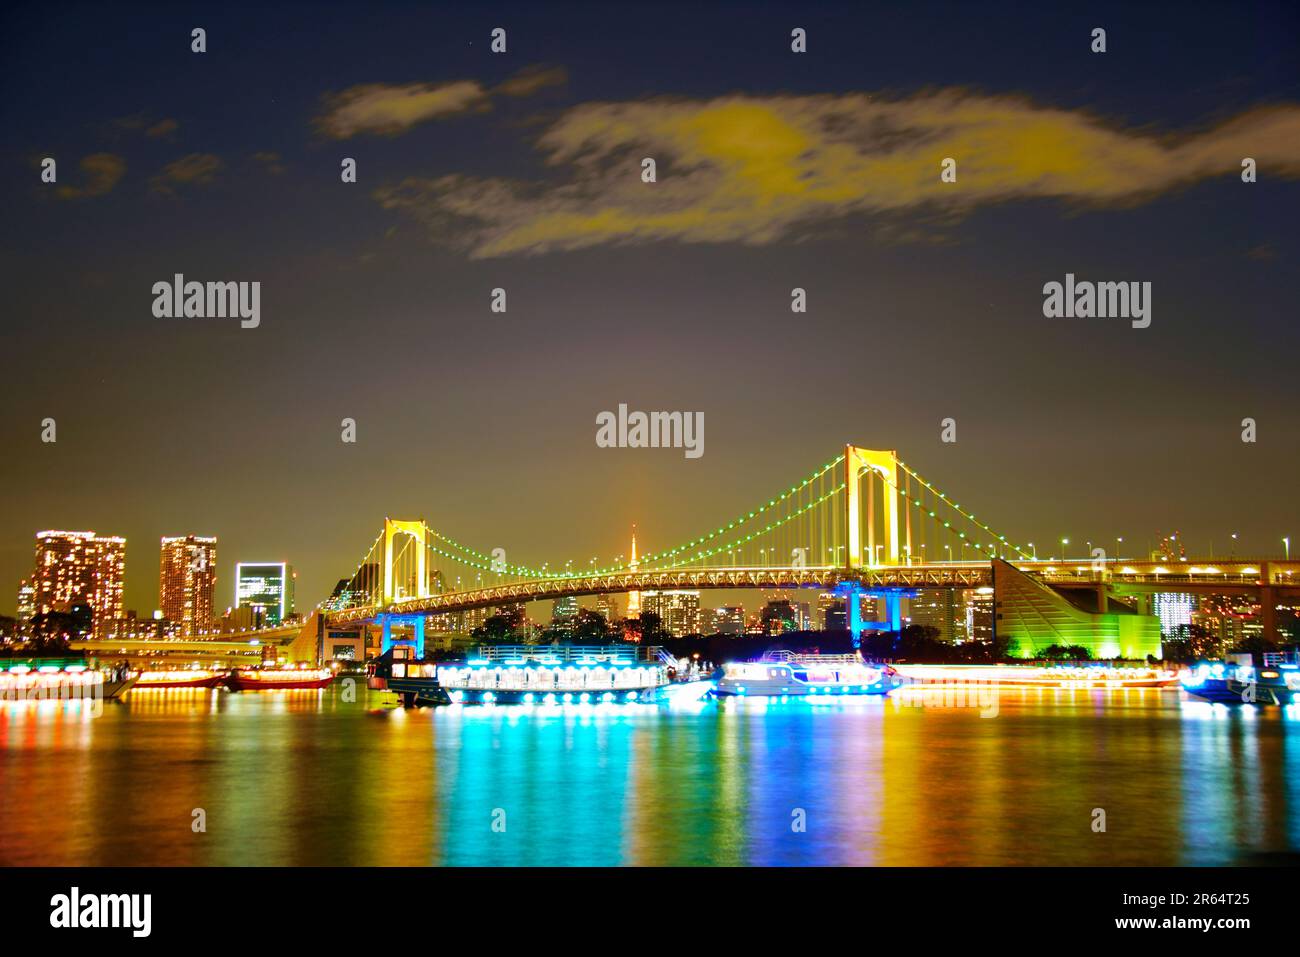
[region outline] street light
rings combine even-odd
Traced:
[[[1032,557],[1033,555],[1033,560],[1037,560],[1036,552],[1036,548],[1033,542],[1029,542],[1028,544],[1031,549]]]
[[[1061,538],[1062,550],[1062,561],[1066,561],[1066,557],[1065,550],[1069,543],[1069,538]]]
[[[1283,537],[1282,541],[1284,542],[1286,560],[1289,560],[1289,537]]]

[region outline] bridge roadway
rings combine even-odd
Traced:
[[[380,613],[433,615],[522,602],[609,593],[670,590],[816,588],[829,591],[839,585],[854,583],[865,589],[979,588],[993,586],[992,562],[987,560],[876,566],[852,572],[840,566],[774,567],[746,567],[623,572],[600,575],[575,575],[542,580],[528,580],[396,601],[385,606],[367,605],[327,613],[327,624],[338,625],[371,621]],[[1099,571],[1089,561],[1016,560],[1014,566],[1053,586],[1095,588],[1105,584],[1117,593],[1182,592],[1225,594],[1255,592],[1270,585],[1277,597],[1300,597],[1300,562],[1235,559],[1225,561],[1193,560],[1175,562],[1108,560]]]

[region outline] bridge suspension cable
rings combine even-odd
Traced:
[[[888,564],[879,554],[886,549],[890,560],[908,564],[964,560],[967,545],[980,557],[1007,555],[1029,558],[1031,553],[983,523],[892,452],[873,452],[850,448],[778,494],[689,541],[642,555],[634,567],[640,571],[746,568],[853,568]],[[466,545],[421,521],[385,520],[385,525],[348,578],[319,607],[331,609],[365,606],[381,607],[400,600],[541,580],[613,575],[633,570],[631,561],[620,558],[600,566],[572,567],[572,563],[531,565],[507,562],[502,552],[489,553]],[[850,451],[855,457],[848,467],[845,462]]]

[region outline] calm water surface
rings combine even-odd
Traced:
[[[1270,861],[1300,849],[1300,711],[1210,706],[1174,692],[1001,691],[992,709],[876,699],[821,705],[748,701],[683,706],[459,707],[403,711],[359,683],[352,703],[339,687],[307,692],[144,691],[104,705],[98,718],[78,703],[0,704],[0,863],[8,865],[297,865],[1064,864],[1228,864]],[[195,808],[206,811],[207,832],[192,831]],[[1094,808],[1105,810],[1106,833],[1093,833]]]

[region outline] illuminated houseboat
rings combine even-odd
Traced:
[[[124,668],[101,670],[89,668],[84,661],[15,663],[0,672],[0,701],[110,699],[118,697],[136,684],[140,674]]]
[[[630,645],[610,646],[539,645],[535,646],[490,646],[481,648],[463,661],[429,662],[412,660],[408,647],[394,647],[377,661],[368,685],[373,689],[396,692],[407,705],[448,704],[619,704],[658,701],[671,682],[672,659],[657,648]]]
[[[232,691],[291,690],[316,689],[325,687],[333,681],[334,673],[327,669],[287,668],[268,667],[249,669],[234,669],[224,679],[227,686]]]
[[[1129,667],[1094,664],[1038,666],[1032,665],[946,665],[898,664],[897,671],[907,685],[950,685],[977,684],[1011,688],[1035,688],[1065,690],[1156,689],[1177,687],[1178,675],[1173,671],[1142,666]]]
[[[1202,663],[1184,674],[1182,678],[1183,688],[1193,696],[1216,703],[1229,704],[1287,705],[1295,701],[1300,693],[1300,663],[1293,654],[1270,653],[1263,655],[1262,666],[1256,667],[1253,656],[1249,654],[1228,655],[1228,661],[1220,663]]]
[[[857,654],[835,655],[810,655],[780,651],[769,653],[758,661],[726,663],[714,693],[720,696],[751,697],[805,697],[828,698],[836,696],[884,695],[899,685],[898,675],[890,666],[866,663]]]
[[[223,685],[226,677],[224,672],[199,669],[174,669],[170,670],[143,671],[135,686],[137,690],[156,689],[160,690],[175,689],[217,688]]]

